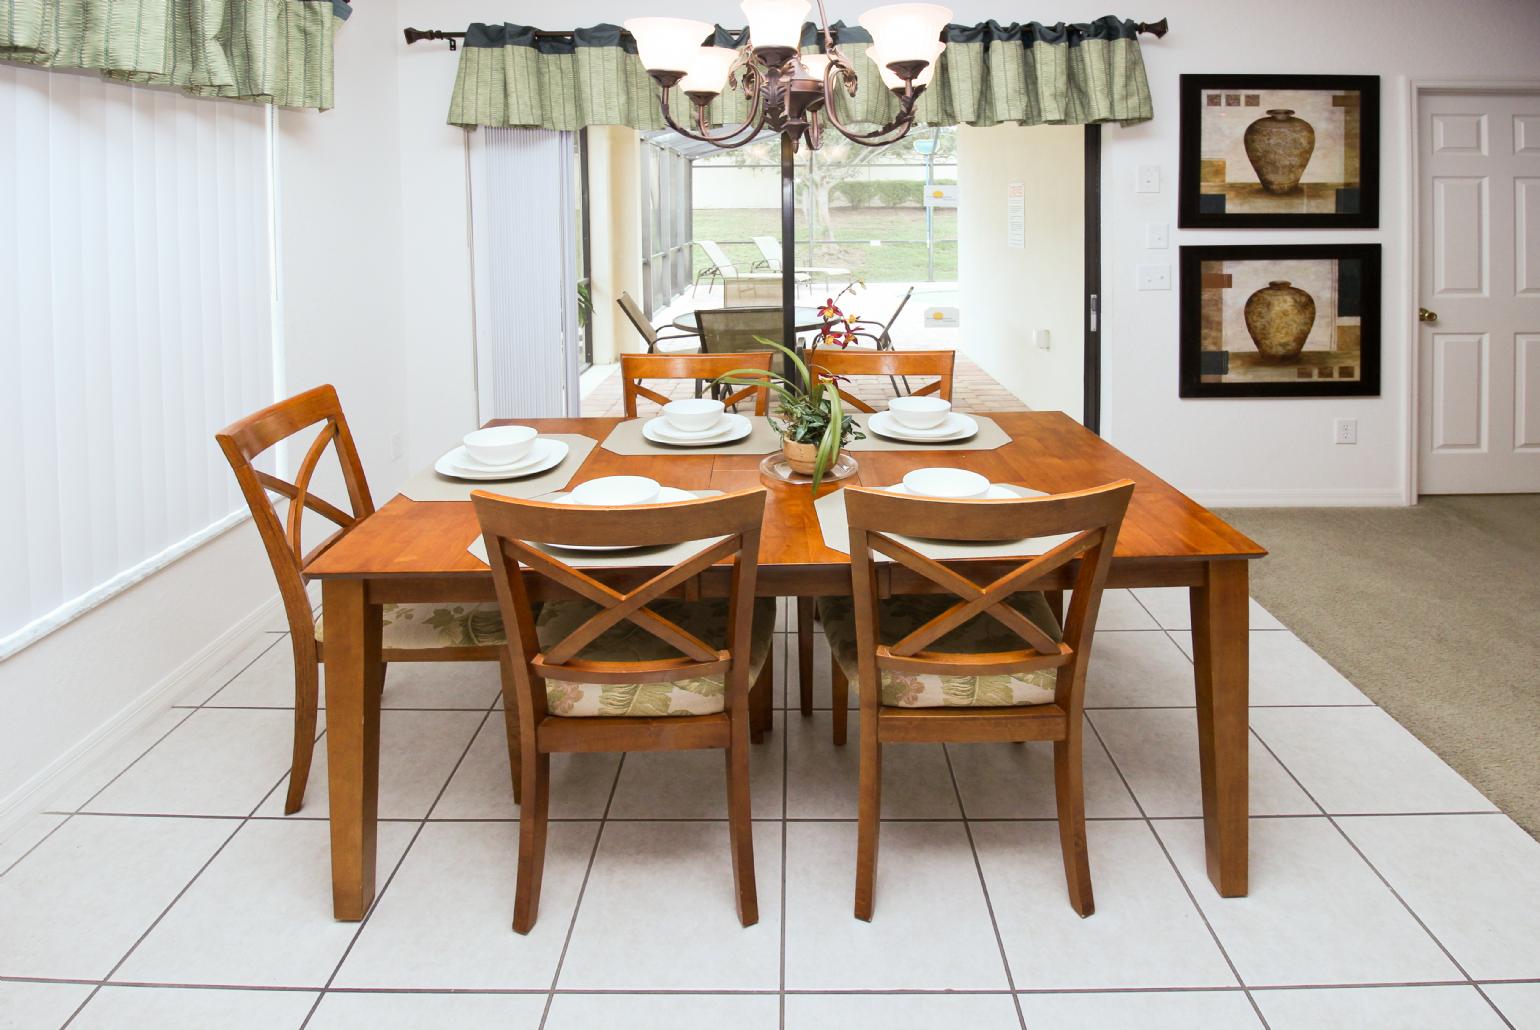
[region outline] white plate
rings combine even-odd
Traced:
[[[545,455],[535,445],[536,441],[532,441],[529,451],[519,459],[509,464],[494,466],[483,463],[466,453],[452,460],[457,470],[473,475],[488,474],[506,475],[518,473],[542,459]]]
[[[708,435],[678,436],[661,416],[643,424],[642,431],[644,438],[652,442],[674,446],[705,446],[735,442],[748,436],[752,431],[752,424],[746,416],[735,413],[726,416],[727,425]]]
[[[471,471],[460,463],[469,460],[463,446],[457,447],[441,457],[435,464],[435,471],[449,478],[473,481],[505,481],[529,476],[554,468],[568,455],[569,447],[564,441],[542,437],[535,440],[532,449],[540,453],[540,457],[526,465],[516,467],[514,471],[491,471],[485,472]]]
[[[656,421],[669,435],[676,436],[682,439],[693,439],[717,434],[726,430],[732,418],[736,413],[724,411],[716,422],[703,430],[681,430],[669,423],[666,416],[658,416],[650,421]]]
[[[1007,489],[1003,486],[998,484],[991,484],[987,493],[982,498],[963,498],[959,500],[988,499],[1021,499],[1022,495]],[[892,486],[880,488],[887,492],[909,496],[924,496],[914,494],[902,482]],[[925,496],[925,500],[954,500],[950,498],[938,498]],[[1036,491],[1029,491],[1029,495],[1037,495]]]
[[[971,416],[958,412],[950,412],[941,426],[932,429],[918,430],[902,426],[890,412],[882,411],[870,416],[867,423],[869,429],[877,435],[906,442],[951,442],[970,438],[978,433],[978,424]]]
[[[542,546],[560,550],[581,551],[618,551],[638,549],[637,545],[580,545],[547,543]],[[684,490],[665,486],[660,488],[658,496],[652,503],[667,503],[699,499],[696,495]],[[565,492],[548,498],[541,498],[552,503],[563,503],[569,495]],[[576,505],[572,507],[584,507]]]

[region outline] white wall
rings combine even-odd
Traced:
[[[1084,129],[1080,127],[1040,127],[1027,132],[1015,126],[964,127],[958,135],[958,209],[960,330],[958,348],[1033,410],[1062,410],[1079,419],[1083,410],[1084,294]],[[1007,238],[1007,185],[1020,182],[1024,187],[1026,214],[1022,247],[1010,247]],[[1048,329],[1051,345],[1046,351],[1033,344],[1033,331]]]

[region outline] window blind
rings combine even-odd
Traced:
[[[267,107],[205,100],[73,74],[0,65],[0,364],[0,660],[242,519],[245,506],[211,436],[218,427],[273,400],[271,130]]]

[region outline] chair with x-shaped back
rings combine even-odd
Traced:
[[[749,786],[749,744],[770,727],[774,598],[755,599],[758,548],[766,491],[756,488],[724,496],[623,508],[586,507],[512,499],[477,490],[472,495],[504,620],[513,629],[501,654],[504,706],[518,715],[509,721],[509,755],[521,802],[518,867],[513,929],[528,934],[537,920],[549,806],[549,765],[551,753],[725,749],[730,846],[739,918],[745,927],[758,921]],[[689,543],[687,557],[626,593],[601,582],[539,545],[643,547]],[[548,600],[534,616],[526,576],[577,600]],[[728,596],[702,601],[703,577]]]
[[[907,394],[913,396],[935,395],[950,402],[953,393],[955,352],[948,350],[914,351],[877,350],[857,347],[845,348],[822,346],[813,352],[812,362],[831,374],[851,379],[873,376],[906,377],[936,377],[931,381]],[[842,385],[839,391],[842,400],[860,412],[871,413],[877,409]]]
[[[870,920],[873,910],[879,825],[882,747],[885,743],[1052,741],[1061,845],[1072,907],[1083,917],[1094,911],[1085,836],[1081,748],[1085,677],[1102,590],[1134,484],[1126,480],[1093,489],[1030,499],[941,501],[855,487],[845,489],[854,597],[821,599],[818,606],[834,659],[833,709],[837,743],[843,743],[849,679],[857,680],[860,727],[860,779],[855,915]],[[956,564],[934,560],[915,549],[921,540],[1000,542],[1017,540],[1046,549],[1031,560],[994,559],[981,567],[979,558]],[[1072,598],[1062,632],[1041,590],[1066,586],[1058,570],[1077,559]],[[892,559],[886,583],[900,578],[931,592],[879,599],[876,554]],[[995,577],[981,584],[968,573]]]
[[[644,381],[693,380],[698,384],[735,371],[751,370],[768,374],[772,368],[773,352],[765,350],[757,352],[720,354],[625,354],[621,356],[621,370],[624,414],[628,418],[636,418],[638,413],[637,398],[645,398],[661,406],[666,405],[672,398],[644,385]],[[751,385],[733,392],[724,391],[721,399],[725,405],[731,407],[752,397],[755,415],[765,415],[768,410],[768,387]]]

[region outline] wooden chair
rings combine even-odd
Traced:
[[[666,405],[672,398],[642,385],[643,380],[710,380],[731,371],[749,369],[770,373],[774,352],[762,351],[754,353],[666,355],[662,354],[648,355],[626,354],[621,356],[624,413],[627,418],[637,418],[637,397],[644,397],[660,405]],[[722,396],[723,403],[732,406],[753,396],[756,415],[765,415],[768,410],[768,387],[749,386]]]
[[[813,363],[832,374],[853,378],[867,376],[910,377],[936,377],[933,381],[911,392],[911,396],[937,395],[946,400],[951,401],[954,381],[955,352],[950,350],[910,351],[877,350],[823,346],[816,350]],[[841,388],[839,392],[842,400],[860,412],[871,413],[876,410],[872,405]]]
[[[511,499],[480,491],[472,493],[505,622],[514,628],[501,652],[504,706],[517,716],[509,721],[509,753],[521,807],[514,931],[528,934],[537,917],[549,805],[549,755],[561,752],[649,751],[717,748],[726,749],[730,845],[739,919],[747,927],[758,919],[753,857],[748,748],[754,731],[769,728],[773,669],[770,656],[775,614],[774,599],[754,599],[765,489],[756,488],[720,497],[630,508],[589,508]],[[703,549],[628,593],[616,591],[527,542],[648,546],[702,540]],[[702,572],[723,559],[732,559],[730,597],[715,601],[668,600],[665,595],[691,589]],[[526,569],[581,599],[547,601],[535,620],[523,574]]]
[[[216,440],[233,469],[273,568],[289,627],[295,670],[295,718],[292,767],[284,813],[293,814],[302,806],[314,748],[318,698],[318,668],[323,656],[322,623],[313,613],[304,570],[314,560],[375,511],[360,459],[333,386],[323,385],[244,417],[216,434]],[[505,636],[495,604],[385,604],[383,661],[496,661]],[[292,483],[257,468],[253,461],[275,444],[319,423],[320,429],[305,452]],[[328,445],[334,445],[348,499],[348,511],[311,494],[311,480]],[[302,545],[303,515],[307,509],[337,524],[337,529],[306,553]],[[285,521],[280,521],[268,491],[290,499]]]
[[[643,339],[648,353],[697,353],[700,349],[700,339],[697,334],[689,333],[661,334],[652,325],[634,299],[627,293],[623,292],[617,302],[622,311]]]
[[[881,751],[883,743],[1053,741],[1056,796],[1061,843],[1071,906],[1083,917],[1095,911],[1085,838],[1082,768],[1083,701],[1086,672],[1103,586],[1134,484],[1125,480],[1085,491],[1021,500],[936,501],[852,486],[846,493],[854,597],[819,600],[819,610],[834,657],[833,709],[837,736],[842,743],[850,677],[857,679],[860,727],[860,780],[855,916],[866,921],[872,918],[880,815]],[[966,563],[949,565],[923,556],[896,537],[962,541],[1002,541],[1073,533],[1067,540],[988,583],[974,582]],[[875,553],[884,554],[943,593],[878,599]],[[1080,561],[1063,633],[1042,593],[1032,590],[1044,577],[1077,557]]]

